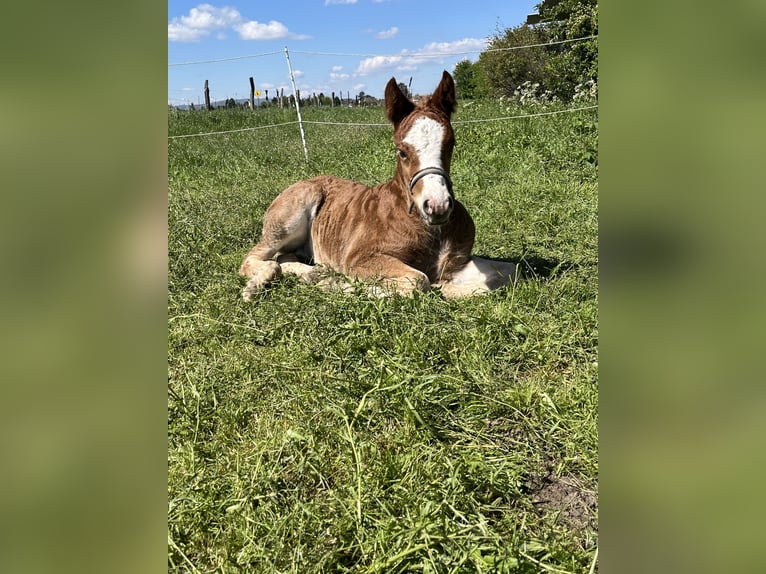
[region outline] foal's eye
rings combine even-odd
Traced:
[[[407,159],[407,153],[403,150],[399,149],[398,151],[398,155],[402,160]]]

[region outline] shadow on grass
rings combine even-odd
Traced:
[[[551,279],[564,271],[576,268],[578,264],[570,262],[563,262],[554,258],[547,258],[532,254],[524,254],[520,257],[512,258],[507,258],[487,257],[482,255],[476,254],[477,256],[487,260],[505,263],[512,263],[516,265],[519,279]]]
[[[533,254],[526,254],[522,255],[515,263],[516,263],[520,277],[524,279],[535,278],[542,278],[546,279],[551,278],[561,271],[565,265],[557,259],[543,257]]]

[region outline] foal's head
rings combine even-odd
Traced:
[[[430,225],[442,225],[448,221],[454,206],[454,200],[449,172],[452,153],[455,142],[450,117],[456,106],[455,87],[452,77],[445,71],[439,84],[432,95],[424,99],[416,106],[400,90],[395,79],[391,78],[386,87],[385,98],[387,116],[394,126],[394,140],[397,150],[397,171],[407,183],[410,197],[410,210],[416,207],[424,220]]]

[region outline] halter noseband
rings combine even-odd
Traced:
[[[411,214],[414,204],[414,187],[417,183],[419,181],[427,175],[433,174],[442,176],[446,182],[449,195],[454,199],[453,187],[451,179],[447,171],[440,167],[427,167],[416,172],[412,177],[409,184],[409,192],[411,199],[411,201],[408,213]]]

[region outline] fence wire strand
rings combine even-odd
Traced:
[[[256,58],[280,54],[282,53],[280,50],[271,52],[256,54],[224,58],[199,61],[194,61],[174,63],[168,64],[168,67],[174,67],[192,65],[214,63]]]
[[[457,120],[452,122],[453,125],[492,122],[554,115],[594,109],[598,109],[598,105],[587,106],[547,112],[490,118],[485,118],[469,120]],[[222,135],[234,133],[252,131],[269,128],[298,124],[298,120],[287,122],[232,130],[168,136],[168,140],[182,138],[208,136],[215,135]],[[384,127],[390,125],[387,123],[369,123],[347,122],[334,122],[311,120],[303,120],[303,124],[323,125],[357,127]]]
[[[207,136],[214,135],[220,135],[241,132],[252,131],[269,128],[298,124],[298,120],[288,122],[245,128],[233,130],[188,134],[172,136],[168,136],[168,139],[172,139]]]
[[[498,48],[478,48],[470,50],[456,51],[402,52],[395,54],[355,53],[334,52],[289,50],[294,54],[321,56],[348,57],[361,57],[368,58],[373,57],[396,58],[408,57],[427,58],[434,58],[458,55],[463,55],[486,52],[501,52],[556,45],[581,41],[598,38],[596,34],[582,37],[555,41],[544,43]],[[272,52],[208,60],[171,63],[167,67],[173,67],[202,64],[214,63],[248,59],[281,54],[281,50]]]

